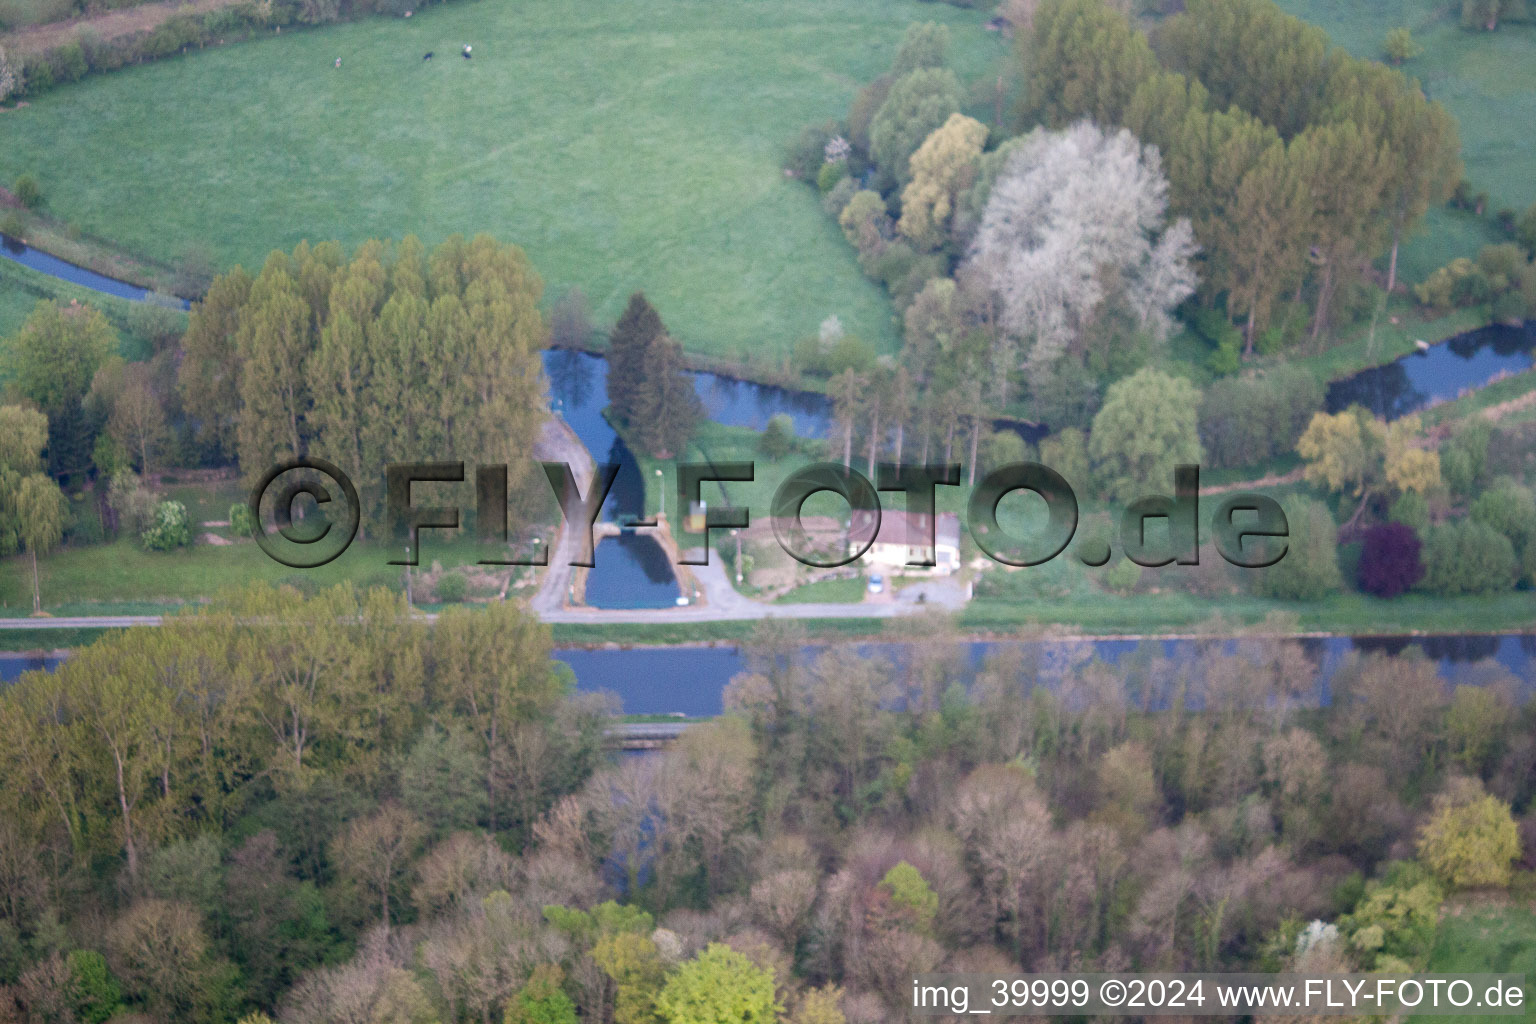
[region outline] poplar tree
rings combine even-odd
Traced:
[[[242,311],[250,295],[252,279],[243,268],[236,266],[232,271],[216,278],[201,301],[194,305],[182,343],[182,356],[178,371],[178,387],[183,408],[194,425],[196,438],[217,459],[233,459],[237,451],[236,439],[240,405],[235,340]]]

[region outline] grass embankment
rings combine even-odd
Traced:
[[[711,355],[782,355],[830,314],[887,352],[900,337],[882,289],[861,275],[854,254],[811,190],[781,173],[782,145],[806,124],[842,116],[856,88],[887,68],[908,23],[933,19],[952,25],[952,62],[965,80],[982,78],[1007,46],[983,27],[985,12],[906,0],[871,5],[859,0],[638,0],[625,4],[552,0],[538,4],[492,3],[426,7],[411,19],[373,19],[220,48],[87,79],[6,113],[0,182],[26,172],[39,178],[54,215],[156,260],[175,260],[191,245],[203,244],[218,264],[259,266],[269,249],[336,237],[346,244],[415,232],[430,242],[450,234],[488,231],[525,248],[554,291],[579,284],[605,319],[616,316],[630,291],[644,289],[685,347]],[[474,44],[473,61],[458,57],[463,43]]]
[[[1381,59],[1384,34],[1396,26],[1408,27],[1424,53],[1401,66],[1405,74],[1420,80],[1430,98],[1443,103],[1458,122],[1466,173],[1474,192],[1486,191],[1490,198],[1484,219],[1448,209],[1432,210],[1419,233],[1404,241],[1398,270],[1405,281],[1416,282],[1457,256],[1474,256],[1483,245],[1502,240],[1491,219],[1499,209],[1522,210],[1536,201],[1536,134],[1523,127],[1536,122],[1536,24],[1505,23],[1495,33],[1463,31],[1459,24],[1459,5],[1437,0],[1368,0],[1341,4],[1338,0],[1276,0],[1283,9],[1326,30],[1334,42],[1358,57]]]
[[[40,301],[51,300],[66,304],[75,301],[89,304],[101,310],[118,331],[121,339],[120,352],[129,361],[148,359],[152,351],[152,344],[145,332],[151,325],[151,320],[173,318],[184,330],[186,315],[176,311],[118,298],[66,282],[0,257],[0,339],[10,337],[18,331]]]

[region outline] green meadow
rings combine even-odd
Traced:
[[[912,0],[664,0],[466,0],[419,10],[413,18],[381,18],[280,35],[88,78],[4,114],[0,182],[33,172],[44,186],[50,215],[147,257],[170,261],[199,244],[221,264],[259,265],[269,251],[310,238],[345,242],[415,233],[432,242],[454,233],[486,232],[526,248],[553,292],[579,285],[602,318],[614,318],[630,292],[643,288],[686,348],[716,356],[782,355],[830,314],[886,351],[899,343],[892,310],[880,286],[863,278],[835,223],[822,212],[814,190],[782,174],[783,147],[804,125],[842,116],[856,88],[886,70],[908,23],[932,19],[952,26],[952,62],[965,82],[981,80],[1008,45],[983,29],[984,13]]]
[[[1403,248],[1400,267],[1404,279],[1415,283],[1456,256],[1474,256],[1483,245],[1506,240],[1495,230],[1492,217],[1500,208],[1521,211],[1536,202],[1536,136],[1529,127],[1536,122],[1536,23],[1508,23],[1493,33],[1464,31],[1459,24],[1459,5],[1438,0],[1276,0],[1281,9],[1326,30],[1334,42],[1360,57],[1382,59],[1385,33],[1396,27],[1409,27],[1423,54],[1402,64],[1403,73],[1420,80],[1430,98],[1443,103],[1459,123],[1466,174],[1474,192],[1489,193],[1487,217],[1446,209],[1431,210],[1420,230]]]

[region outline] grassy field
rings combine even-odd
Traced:
[[[1380,60],[1386,31],[1406,25],[1425,53],[1402,66],[1405,73],[1420,80],[1431,98],[1441,102],[1458,119],[1467,178],[1476,190],[1490,195],[1489,215],[1502,208],[1522,210],[1536,201],[1536,136],[1528,128],[1536,119],[1536,24],[1505,24],[1496,33],[1464,32],[1459,25],[1459,4],[1436,0],[1276,0],[1285,11],[1325,29],[1334,41],[1356,55]],[[1423,230],[1404,246],[1400,266],[1403,278],[1414,283],[1455,256],[1472,255],[1485,243],[1501,241],[1489,220],[1447,210],[1435,210],[1426,219]]]
[[[1536,991],[1536,908],[1513,901],[1508,905],[1452,904],[1442,918],[1428,968],[1429,973],[1455,974],[1476,973],[1525,974],[1526,1007],[1530,1006]],[[1458,1024],[1487,1021],[1487,1016],[1422,1016],[1418,1020]]]
[[[101,310],[113,324],[121,338],[120,351],[129,360],[147,359],[151,352],[150,342],[138,330],[142,317],[151,312],[143,306],[64,282],[0,257],[0,340],[16,333],[41,300],[49,299],[63,303],[74,301],[86,302]],[[185,319],[181,314],[166,314],[156,310],[156,315],[173,315]]]
[[[153,258],[171,260],[201,242],[220,264],[259,264],[269,250],[310,239],[360,240],[416,233],[429,240],[484,231],[525,247],[553,291],[580,285],[603,318],[616,316],[630,291],[644,288],[684,346],[706,354],[785,351],[830,314],[886,351],[898,344],[891,308],[880,287],[862,277],[850,249],[809,188],[781,173],[782,147],[802,126],[842,115],[856,87],[886,69],[909,22],[932,19],[952,25],[954,65],[967,81],[980,78],[1006,48],[996,35],[983,32],[984,13],[913,0],[777,0],[546,0],[537,4],[482,0],[425,8],[410,20],[379,18],[220,48],[88,79],[5,114],[0,181],[30,171],[42,182],[53,215]],[[464,43],[474,44],[473,61],[459,58]]]

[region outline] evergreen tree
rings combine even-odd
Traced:
[[[692,380],[684,368],[681,346],[664,334],[655,336],[646,349],[631,423],[634,439],[646,451],[655,457],[667,458],[681,455],[693,431],[703,416],[703,410]]]
[[[633,419],[645,369],[646,352],[652,341],[667,332],[659,315],[641,292],[636,292],[630,298],[610,337],[608,353],[607,391],[611,413],[622,423],[630,423]]]

